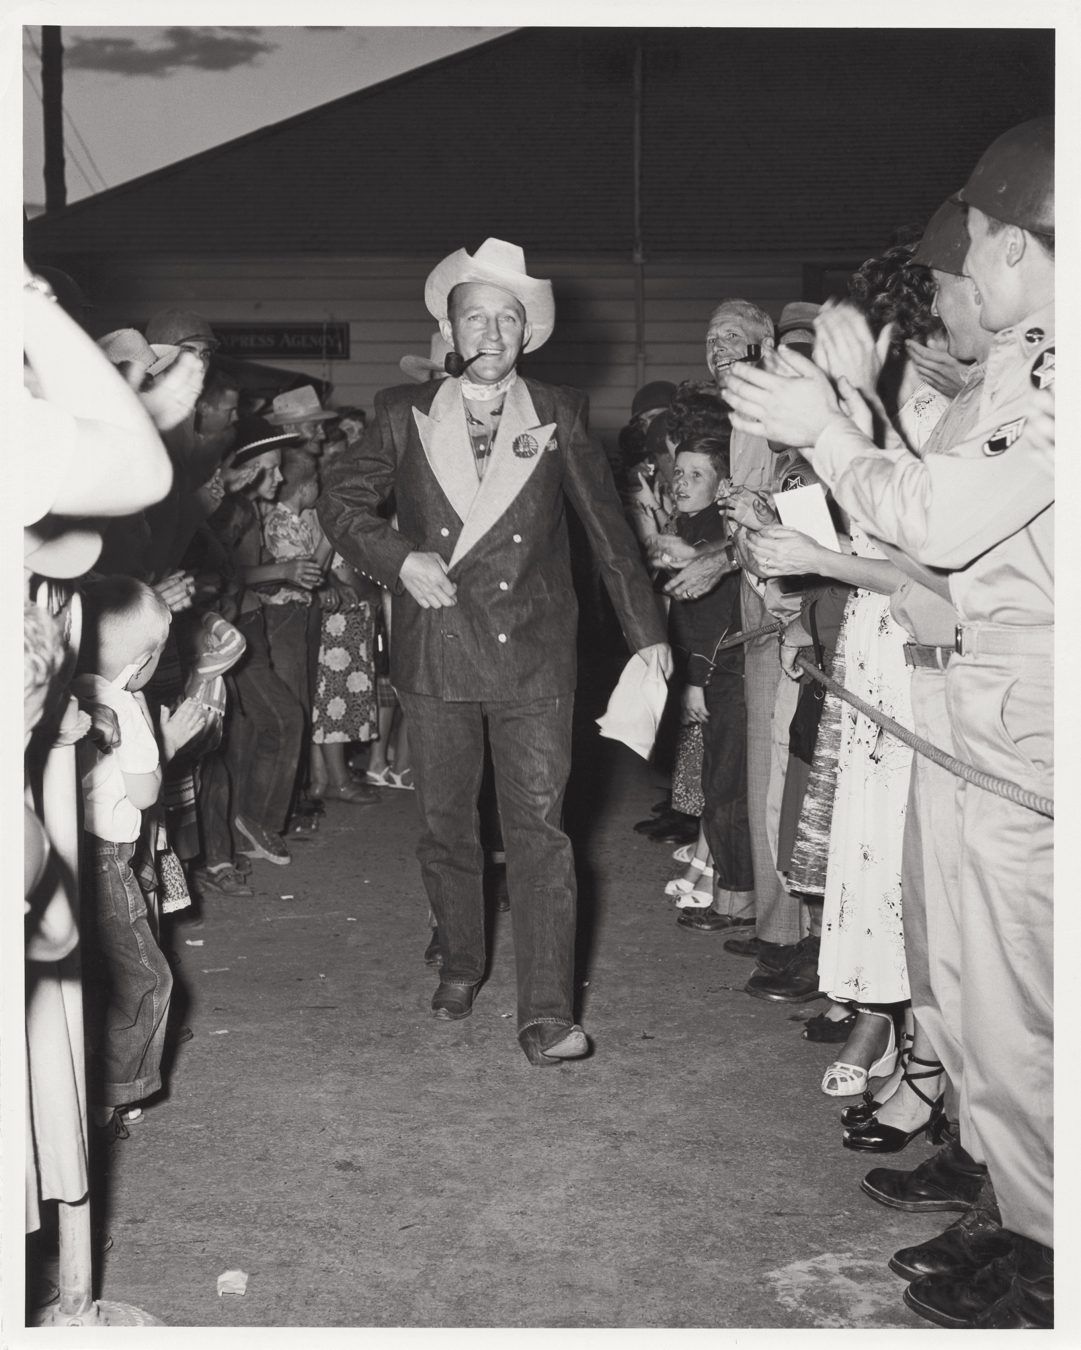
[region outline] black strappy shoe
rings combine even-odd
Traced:
[[[846,1122],[842,1140],[843,1147],[855,1151],[878,1153],[893,1153],[901,1151],[914,1139],[925,1131],[933,1145],[944,1141],[948,1129],[942,1093],[933,1100],[917,1085],[917,1081],[936,1077],[944,1071],[941,1062],[924,1060],[909,1054],[906,1060],[901,1079],[931,1108],[928,1119],[911,1132],[880,1123],[874,1109],[861,1124],[856,1121]],[[911,1065],[923,1065],[923,1072],[911,1072]],[[883,1103],[874,1103],[872,1098],[870,1105],[876,1108]]]

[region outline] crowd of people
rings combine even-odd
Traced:
[[[913,1311],[945,1328],[1050,1326],[1052,1317],[1052,793],[1054,241],[1052,121],[1043,119],[1009,131],[986,151],[964,188],[920,228],[859,268],[842,303],[788,305],[778,325],[749,300],[725,299],[708,323],[706,358],[727,424],[683,430],[684,407],[702,386],[649,385],[639,391],[622,439],[624,494],[662,595],[671,597],[669,625],[683,683],[672,792],[635,830],[675,850],[685,869],[665,886],[687,931],[725,934],[726,950],[756,960],[746,994],[783,1005],[827,998],[827,1007],[802,1025],[805,1040],[838,1045],[821,1078],[824,1094],[859,1099],[842,1108],[842,1146],[863,1153],[897,1153],[922,1134],[940,1150],[913,1170],[874,1168],[861,1183],[865,1195],[896,1210],[963,1214],[940,1238],[898,1251],[891,1260]],[[969,782],[925,747],[941,750],[985,776]],[[924,744],[917,754],[887,723],[913,729]],[[810,664],[832,677],[832,688],[808,673]]]
[[[801,1035],[830,1049],[820,1089],[842,1099],[842,1146],[869,1154],[898,1153],[921,1135],[939,1148],[915,1169],[872,1169],[861,1190],[891,1209],[961,1215],[942,1235],[893,1255],[910,1309],[946,1328],[1053,1325],[1051,962],[1054,346],[1053,122],[1042,118],[1001,136],[925,226],[899,234],[854,274],[841,300],[788,303],[777,322],[751,299],[722,298],[707,323],[705,377],[639,389],[612,466],[587,430],[584,399],[517,375],[517,360],[546,341],[556,322],[550,283],[529,277],[521,250],[498,239],[445,258],[429,276],[424,299],[439,326],[428,358],[402,358],[412,384],[378,394],[371,424],[360,409],[324,407],[314,386],[253,394],[216,362],[214,330],[199,314],[173,309],[92,342],[41,275],[26,271],[27,428],[40,470],[25,491],[28,1034],[34,1157],[28,1230],[38,1225],[38,1198],[69,1198],[86,1179],[69,1146],[45,1147],[72,1087],[45,1065],[49,977],[78,945],[84,974],[89,1113],[100,1138],[125,1132],[160,1088],[165,1043],[187,1034],[171,1015],[167,927],[198,895],[249,897],[252,859],[282,866],[317,831],[326,798],[372,809],[382,788],[416,789],[439,1020],[469,1017],[486,967],[480,881],[495,863],[515,919],[519,1045],[535,1067],[583,1057],[591,1047],[573,1012],[574,873],[560,814],[570,761],[575,629],[564,499],[570,499],[594,552],[628,648],[669,684],[671,792],[635,831],[675,850],[680,869],[664,887],[681,927],[754,962],[746,994],[782,1005],[827,1000]],[[894,735],[895,721],[977,772],[968,779]],[[80,840],[57,765],[81,785]],[[81,876],[82,918],[75,921],[63,864]]]

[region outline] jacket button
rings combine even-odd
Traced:
[[[448,527],[443,527],[439,530],[442,537],[448,537],[450,532]]]
[[[499,589],[502,591],[507,591],[509,588],[508,583],[502,580],[499,584]]]
[[[498,636],[498,641],[504,645],[508,640],[506,634],[500,633]]]
[[[522,536],[516,533],[512,536],[513,542],[518,543],[522,543]]]

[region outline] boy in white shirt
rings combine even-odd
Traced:
[[[158,804],[163,766],[205,725],[206,709],[187,699],[172,715],[161,710],[161,749],[141,690],[155,672],[170,628],[170,610],[148,586],[128,576],[92,578],[83,584],[83,635],[78,669],[82,672],[71,686],[84,704],[104,704],[117,715],[120,743],[106,751],[88,739],[80,742],[78,752],[84,806],[83,895],[81,934],[91,1052],[96,1062],[90,1079],[93,1117],[100,1126],[110,1123],[116,1110],[141,1100],[161,1088],[160,1064],[172,986],[171,970],[155,939],[147,904],[132,864],[145,845],[144,814]]]

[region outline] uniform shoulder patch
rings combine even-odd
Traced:
[[[1044,350],[1034,361],[1030,373],[1030,379],[1033,386],[1037,389],[1042,390],[1053,386],[1055,374],[1055,349],[1053,346]]]
[[[1025,342],[1031,345],[1035,345],[1043,340],[1045,336],[1044,329],[1037,327],[1033,327],[1025,331],[1024,338]]]
[[[1017,441],[1021,434],[1026,420],[1023,416],[998,427],[984,442],[982,446],[983,453],[988,456],[996,456],[1004,452]]]
[[[783,492],[803,487],[808,485],[801,470],[795,470],[786,474],[783,479],[779,490]]]

